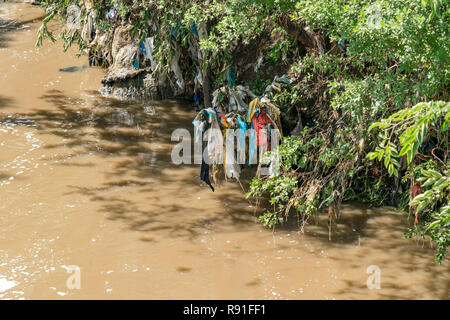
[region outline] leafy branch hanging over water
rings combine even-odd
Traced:
[[[449,168],[448,109],[449,51],[448,4],[440,1],[314,1],[298,1],[292,15],[296,21],[319,33],[325,31],[330,40],[338,43],[340,54],[330,49],[326,51],[318,47],[292,65],[292,70],[299,79],[297,86],[277,96],[279,103],[296,103],[303,119],[311,119],[299,137],[285,139],[279,150],[281,159],[282,177],[255,179],[247,196],[269,195],[274,206],[272,211],[265,214],[261,221],[271,227],[283,220],[274,217],[286,217],[293,208],[305,221],[321,207],[328,206],[330,220],[339,215],[338,205],[344,200],[359,200],[373,205],[392,204],[406,205],[416,217],[417,223],[408,236],[428,234],[437,244],[437,261],[441,262],[449,243],[449,202],[448,176]],[[378,136],[372,133],[377,126],[380,130]],[[384,161],[380,163],[371,161],[375,159]]]
[[[415,228],[410,230],[408,236],[429,234],[432,240],[437,243],[437,261],[440,262],[445,255],[447,247],[450,243],[450,205],[449,201],[450,187],[450,169],[448,129],[450,122],[450,102],[435,101],[427,103],[421,103],[411,108],[404,109],[379,122],[372,124],[369,130],[377,128],[382,131],[379,136],[381,141],[374,152],[368,154],[368,159],[376,159],[383,162],[390,175],[398,177],[400,166],[399,158],[406,156],[408,171],[403,178],[403,184],[409,179],[410,189],[410,205],[411,211],[415,216]],[[418,154],[422,156],[419,166],[414,163]],[[396,137],[399,141],[399,145],[393,141]]]

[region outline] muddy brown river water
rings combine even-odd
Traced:
[[[87,57],[77,58],[73,49],[64,54],[60,43],[45,42],[40,51],[34,47],[42,10],[26,4],[0,3],[0,299],[11,299],[274,299],[448,299],[450,288],[449,259],[436,266],[430,242],[403,239],[409,221],[403,215],[389,208],[373,209],[346,203],[330,243],[325,216],[312,221],[304,234],[299,233],[296,224],[273,232],[261,226],[255,217],[260,211],[245,199],[239,185],[231,182],[221,184],[214,193],[198,180],[199,166],[191,165],[176,166],[170,160],[172,130],[191,127],[195,111],[189,106],[173,101],[155,102],[152,106],[103,98],[97,93],[104,71],[93,68],[63,74],[59,69],[87,64]],[[367,267],[377,265],[380,272],[380,289],[369,289]],[[67,286],[68,278],[77,274],[80,288]]]

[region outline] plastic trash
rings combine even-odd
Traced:
[[[90,43],[91,41],[93,25],[93,19],[91,14],[88,14],[87,21],[87,22],[84,26],[81,32],[81,37],[85,42]]]
[[[150,38],[146,38],[143,44],[144,44],[145,51],[144,56],[145,54],[146,58],[150,60],[152,70],[154,70],[156,68],[157,64],[154,60],[153,56],[153,52],[155,48],[154,41],[154,37],[148,37]]]
[[[239,89],[233,90],[233,88],[230,88],[229,92],[230,94],[230,98],[232,95],[236,102],[238,111],[240,112],[244,112],[248,110],[248,105],[243,101],[244,96],[241,91],[237,90]]]
[[[145,56],[147,53],[146,54],[146,50],[145,46],[142,42],[139,47],[140,47],[141,54],[142,52]]]
[[[284,75],[280,77],[276,76],[275,77],[273,81],[273,84],[276,83],[291,84],[295,81],[295,78],[289,78],[285,76],[287,75]]]
[[[148,105],[150,106],[145,106],[144,108],[144,112],[149,115],[154,115],[156,114],[156,110],[155,106],[154,106]]]
[[[201,85],[199,86],[203,86],[203,82],[201,70],[199,68],[196,73],[196,75],[195,80],[199,82],[198,83]]]
[[[181,55],[181,53],[178,47],[174,55],[171,62],[171,68],[175,75],[177,84],[181,90],[184,90],[185,86],[185,85],[181,69],[179,65],[179,59]]]
[[[257,98],[256,94],[255,94],[246,86],[239,85],[235,88],[241,92],[241,94],[244,94],[249,97],[253,100],[253,99]]]
[[[118,15],[118,11],[115,8],[111,9],[108,13],[108,17],[110,20],[114,20],[116,19]]]
[[[261,52],[257,61],[257,63],[254,69],[254,70],[256,74],[259,70],[263,62],[264,58],[263,53]]]
[[[181,32],[181,28],[183,27],[183,24],[179,23],[178,25],[175,25],[171,27],[171,33],[174,41],[177,41],[177,39]]]
[[[218,102],[218,98],[220,91],[222,94],[226,94],[227,92],[226,87],[222,87],[220,88],[215,90],[212,95],[213,96],[212,103],[213,106],[217,106]]]
[[[228,86],[236,86],[236,76],[233,72],[231,65],[228,70],[227,76]]]
[[[338,45],[341,51],[345,54],[346,54],[346,41],[345,39],[341,39],[338,41]]]
[[[194,99],[196,106],[200,107],[201,103],[201,92],[199,91],[194,94]]]
[[[198,57],[198,55],[197,51],[195,47],[190,40],[188,40],[188,44],[189,44],[188,48],[188,52],[190,53],[191,58],[195,61],[197,61]]]
[[[199,39],[202,40],[207,39],[208,37],[207,29],[205,23],[201,22],[203,23],[199,24],[198,29]]]
[[[191,27],[191,29],[193,33],[196,37],[199,37],[199,35],[196,24],[194,22]]]

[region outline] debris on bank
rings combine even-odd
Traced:
[[[211,173],[213,181],[217,181],[218,166],[222,166],[225,178],[234,178],[239,181],[241,170],[246,164],[250,165],[259,163],[264,151],[270,151],[274,136],[277,145],[282,137],[281,110],[271,102],[270,98],[274,88],[278,88],[281,83],[292,84],[293,80],[284,76],[275,78],[270,86],[268,86],[261,97],[256,96],[249,88],[241,85],[234,86],[230,80],[228,85],[216,90],[213,94],[213,107],[201,110],[193,120],[196,144],[206,140],[207,159],[202,158],[200,177],[214,192],[210,179]],[[231,139],[237,138],[237,143],[232,143],[233,150],[226,150],[227,140],[230,130],[234,131]],[[274,130],[278,131],[276,135],[271,135]],[[202,137],[207,133],[207,138]]]

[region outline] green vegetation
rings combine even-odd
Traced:
[[[154,57],[158,64],[157,73],[168,73],[175,50],[174,41],[186,49],[193,36],[192,25],[205,26],[208,36],[198,40],[203,56],[201,69],[212,79],[212,91],[224,84],[226,71],[239,58],[242,48],[249,47],[255,61],[259,55],[252,43],[263,37],[278,34],[279,38],[263,50],[265,65],[290,62],[290,75],[296,79],[292,86],[285,86],[272,97],[281,110],[286,133],[293,129],[295,123],[302,123],[301,134],[294,137],[285,137],[280,147],[281,173],[275,177],[254,178],[247,197],[269,196],[273,209],[259,218],[266,226],[273,227],[282,222],[293,210],[299,214],[303,223],[321,208],[328,207],[330,221],[337,216],[342,201],[355,200],[374,205],[394,204],[409,211],[417,222],[406,236],[429,235],[437,245],[437,262],[442,261],[450,241],[449,172],[449,148],[448,129],[450,118],[449,107],[449,3],[443,0],[393,0],[389,1],[359,0],[280,0],[151,1],[147,0],[109,1],[94,1],[94,23],[106,34],[111,34],[115,27],[125,22],[133,25],[132,32],[141,39],[156,35],[156,49]],[[67,17],[68,6],[75,4],[82,6],[82,25],[88,23],[89,12],[80,1],[54,0],[42,2],[49,14],[40,30],[38,44],[46,37],[57,38],[48,32],[46,25],[53,17]],[[81,49],[100,50],[99,45],[84,40],[80,29],[60,33],[66,48],[76,42]],[[274,76],[271,75],[246,82],[259,95]],[[107,19],[107,13],[114,7],[118,12],[118,19]],[[193,65],[185,74],[196,74]],[[205,89],[205,101],[211,98]]]
[[[380,144],[376,147],[375,151],[368,154],[368,158],[382,161],[390,176],[398,176],[400,167],[399,158],[406,156],[409,172],[404,178],[409,177],[411,189],[421,188],[417,195],[412,191],[410,204],[416,217],[416,224],[420,214],[422,222],[416,229],[411,229],[409,236],[428,233],[433,241],[437,242],[437,260],[441,261],[445,255],[446,249],[450,243],[450,205],[448,201],[450,189],[450,172],[448,154],[448,128],[450,121],[450,103],[432,101],[427,103],[421,103],[411,108],[404,109],[379,122],[373,123],[369,129],[379,128],[381,132],[379,136]],[[417,165],[413,163],[423,145],[423,154],[430,153],[432,156],[430,160],[424,162],[419,160]],[[424,139],[434,139],[438,142],[432,145],[426,150],[428,146],[424,143]],[[392,140],[399,140],[399,147]],[[446,157],[441,155],[446,152]],[[405,178],[402,183],[407,183]]]
[[[304,130],[300,138],[286,138],[280,149],[283,177],[255,179],[247,196],[258,196],[267,191],[275,208],[270,214],[286,216],[293,207],[305,219],[323,206],[339,205],[342,200],[358,200],[374,205],[391,204],[405,198],[406,194],[421,182],[420,194],[408,194],[410,211],[416,216],[416,223],[407,236],[428,234],[437,244],[437,262],[442,261],[449,243],[449,149],[448,128],[450,117],[448,98],[449,56],[448,4],[437,1],[298,1],[291,15],[318,33],[325,29],[331,41],[345,40],[345,47],[341,55],[321,51],[305,55],[294,64],[292,70],[300,75],[300,84],[287,95],[298,98],[297,105],[307,100],[306,110],[313,108],[321,113],[315,126]],[[323,82],[325,87],[312,100],[307,97],[314,89],[314,81],[316,89]]]

